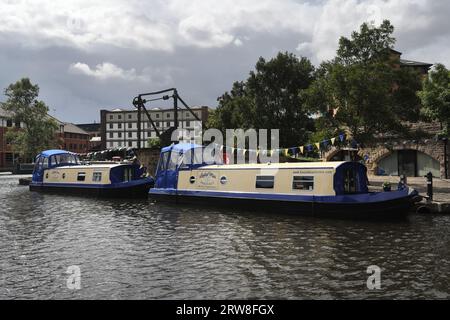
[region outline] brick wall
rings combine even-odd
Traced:
[[[147,167],[147,172],[152,176],[154,176],[157,166],[159,159],[160,153],[160,149],[158,148],[144,148],[142,149],[133,151],[137,154],[137,157],[140,162],[143,166]]]

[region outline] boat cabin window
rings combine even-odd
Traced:
[[[256,188],[262,188],[269,189],[274,187],[274,176],[257,176],[256,179]]]
[[[293,176],[292,188],[296,190],[307,190],[312,191],[314,188],[314,176]]]
[[[159,162],[158,171],[162,171],[166,170],[167,161],[169,154],[169,152],[165,152],[161,154],[160,160]]]
[[[182,164],[183,158],[183,153],[180,153],[172,151],[170,160],[168,164],[167,170],[176,170],[178,166],[179,166]]]
[[[35,169],[33,170],[38,171],[42,170],[43,158],[44,157],[39,157],[41,158],[38,158],[35,164]]]
[[[84,172],[78,172],[77,179],[77,181],[85,181],[86,173]]]
[[[132,168],[125,168],[124,171],[124,177],[123,181],[125,182],[133,180],[133,173]]]
[[[49,167],[49,160],[48,158],[44,158],[43,163],[43,167],[41,168],[46,169]]]
[[[56,154],[58,155],[54,155],[51,157],[51,161],[52,165],[64,165],[62,164],[69,165],[80,164],[78,157],[76,155],[70,154]]]
[[[95,182],[100,182],[102,179],[102,172],[94,172],[93,174],[92,181]]]

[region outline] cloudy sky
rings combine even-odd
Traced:
[[[390,19],[395,27],[396,49],[404,53],[401,58],[435,63],[440,61],[450,67],[450,1],[446,0],[235,0],[105,0],[98,1],[85,0],[0,0],[0,86],[2,90],[9,84],[23,77],[29,77],[42,88],[40,97],[49,105],[52,114],[62,120],[76,123],[99,121],[99,109],[130,108],[132,99],[136,94],[176,86],[184,100],[192,105],[207,105],[215,107],[217,97],[230,88],[233,81],[246,78],[259,56],[270,58],[280,51],[288,51],[310,58],[314,64],[334,56],[339,36],[347,36],[364,21],[379,23],[384,19]]]

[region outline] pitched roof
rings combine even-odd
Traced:
[[[71,123],[64,123],[64,132],[73,133],[89,135],[88,134],[86,131]]]
[[[429,67],[433,66],[433,64],[422,62],[414,61],[410,60],[400,59],[400,64],[404,66],[420,66]]]
[[[76,124],[76,126],[87,132],[95,132],[100,131],[101,125],[100,123],[88,123],[84,124]]]

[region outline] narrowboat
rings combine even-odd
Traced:
[[[118,197],[148,197],[148,192],[154,183],[154,179],[150,177],[145,177],[145,171],[138,163],[120,163],[116,162],[97,164],[89,164],[85,165],[81,163],[77,155],[64,150],[47,150],[39,154],[36,159],[31,182],[29,186],[31,191],[38,191],[59,192],[90,195],[95,196]]]
[[[388,192],[368,192],[367,168],[359,162],[315,162],[248,164],[217,164],[209,165],[200,161],[186,161],[186,159],[200,158],[203,146],[187,143],[180,143],[162,149],[155,177],[155,186],[149,190],[150,197],[156,201],[168,201],[178,203],[188,203],[211,204],[219,206],[229,206],[289,213],[338,217],[362,217],[395,216],[404,215],[416,201],[420,201],[417,191],[404,185],[397,190]]]

